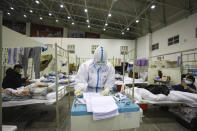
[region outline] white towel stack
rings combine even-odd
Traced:
[[[112,96],[101,96],[95,93],[93,94],[94,93],[88,94],[90,93],[85,93],[84,98],[86,100],[87,110],[89,112],[93,112],[93,120],[98,120],[110,118],[115,116],[119,115],[118,108],[115,102],[115,101]]]

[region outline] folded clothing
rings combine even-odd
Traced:
[[[103,96],[99,97],[93,97],[91,100],[92,109],[93,113],[93,120],[99,120],[113,117],[119,115],[118,108],[118,107],[115,102],[115,101],[112,96]]]
[[[117,106],[113,97],[111,96],[102,96],[97,93],[84,93],[84,97],[87,108],[87,112],[93,112],[93,120],[99,120],[113,117],[118,115],[119,114],[118,110],[118,106]]]

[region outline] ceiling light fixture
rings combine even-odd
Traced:
[[[86,20],[87,23],[89,23],[89,20]]]
[[[73,25],[74,25],[74,22],[70,23]]]
[[[62,4],[59,6],[62,8],[65,6]]]
[[[157,6],[153,5],[152,4],[151,9],[155,9],[155,7]]]
[[[128,31],[131,29],[128,27],[127,30]]]
[[[12,10],[14,10],[14,8],[12,7],[9,8]]]
[[[120,34],[124,35],[126,33],[123,32]]]
[[[110,13],[109,12],[108,17],[111,17],[113,15]]]
[[[69,16],[66,18],[70,19],[72,17]]]
[[[49,13],[49,16],[52,16],[52,13]]]
[[[107,22],[106,24],[105,22],[105,26],[108,26]]]
[[[103,30],[105,31],[107,29],[104,28]]]
[[[40,20],[43,20],[42,16],[41,18],[40,16]]]
[[[90,28],[90,25],[88,25],[88,28]]]
[[[57,24],[59,21],[60,20],[56,20]]]
[[[24,15],[22,15],[26,18],[28,16]]]
[[[30,13],[33,13],[33,10],[30,10]]]
[[[38,4],[40,3],[38,0],[34,1]]]
[[[84,11],[85,12],[87,13],[88,11],[89,10],[85,8]]]
[[[6,14],[11,15],[11,13],[9,12]]]
[[[139,20],[137,18],[136,23],[139,23]]]

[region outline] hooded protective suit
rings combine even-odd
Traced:
[[[75,90],[78,91],[80,90],[86,92],[98,92],[102,91],[107,88],[108,89],[112,88],[114,86],[115,78],[115,70],[111,63],[107,62],[107,52],[102,48],[104,47],[100,46],[95,50],[94,56],[94,60],[91,60],[87,61],[80,66],[76,77],[75,80],[76,84],[75,86]]]

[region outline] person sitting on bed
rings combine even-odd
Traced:
[[[192,72],[187,72],[189,73],[182,74],[181,77],[181,81],[185,80],[186,78],[186,76],[191,75],[192,75]]]
[[[191,75],[186,76],[186,79],[181,82],[183,83],[180,84],[171,86],[170,89],[177,90],[177,91],[181,91],[193,93],[197,93],[197,90],[194,84],[195,80],[195,78]]]
[[[28,80],[28,78],[21,78],[21,74],[20,74],[22,71],[22,66],[20,64],[16,64],[18,65],[15,65],[13,69],[12,68],[8,68],[6,71],[6,76],[4,77],[2,85],[4,89],[9,88],[15,89],[24,85]]]

